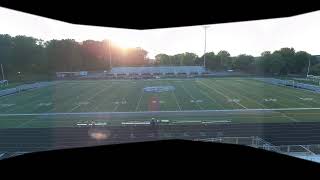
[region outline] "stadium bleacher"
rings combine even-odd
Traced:
[[[201,74],[205,72],[206,72],[205,68],[201,66],[161,66],[159,67],[115,67],[111,70],[110,74],[118,75],[120,74],[133,75],[152,74],[157,75],[184,74]]]
[[[80,72],[57,72],[57,79],[70,79],[68,80],[77,79],[143,79],[169,77],[179,77],[183,78],[188,77],[193,77],[207,75],[208,71],[204,67],[200,66],[159,66],[155,67],[114,67],[109,71],[86,71],[85,76],[80,74]]]

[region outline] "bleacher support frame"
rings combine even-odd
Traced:
[[[292,155],[290,156],[301,155],[306,156],[313,155],[320,156],[320,144],[295,145],[274,145],[257,136],[253,136],[251,137],[217,137],[213,138],[195,139],[196,141],[213,142],[226,143],[244,145],[252,147],[258,148],[283,154]],[[250,143],[240,143],[242,142],[246,142],[242,140],[246,140],[248,142],[252,142]]]

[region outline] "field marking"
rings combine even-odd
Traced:
[[[189,96],[190,97],[194,100],[197,100],[189,93],[191,92],[187,91],[183,84],[181,86],[183,89]],[[204,109],[200,106],[202,105],[197,104],[199,103],[197,101],[196,104],[202,111]]]
[[[116,105],[113,110],[114,113],[116,110],[117,110],[121,103],[120,103],[116,104]],[[125,98],[124,96],[121,100],[121,102],[123,102]]]
[[[0,108],[5,108],[17,105],[15,104],[0,104]]]
[[[32,121],[36,120],[34,119],[29,119],[31,120],[27,120],[16,126],[15,128],[19,128],[31,122]]]
[[[3,99],[10,96],[17,95],[16,93],[11,93],[13,94],[4,95],[0,96],[0,99]]]
[[[38,106],[51,106],[53,104],[50,102],[46,102],[42,103],[39,103]]]
[[[237,94],[239,96],[245,99],[247,99],[247,100],[259,105],[262,107],[265,107],[266,109],[266,106],[262,104],[258,101],[256,99],[252,99],[250,98],[246,95],[242,95],[241,93],[237,93],[237,91],[232,91],[232,92]],[[242,88],[236,88],[239,86],[233,86],[232,82],[231,84],[230,82],[230,86],[233,87],[239,91],[245,92],[244,91]],[[230,88],[223,88],[230,92],[228,89]],[[238,83],[241,85],[243,84]]]
[[[277,97],[279,99],[283,99],[287,101],[291,101],[291,99],[287,97],[286,97],[288,93],[283,94],[282,91],[286,91],[286,93],[288,89],[271,84],[270,84],[260,81],[253,79],[250,81],[246,81],[242,82],[244,83],[251,87],[251,86],[255,86],[260,89],[261,89],[265,88],[260,86],[263,86],[268,85],[269,88],[270,86],[270,91],[272,90],[274,91],[281,92],[282,95],[274,94],[272,96],[273,98]],[[283,107],[286,107],[291,108],[289,107],[291,106],[286,103],[281,103],[281,101],[273,101],[273,103],[277,104]],[[298,103],[299,102],[294,101],[294,103],[297,103],[303,107],[306,107],[305,104]],[[264,96],[259,95],[259,97],[261,97],[263,99],[266,97]],[[296,96],[292,95],[290,95],[294,97]],[[299,92],[294,92],[297,93]],[[270,96],[269,94],[268,96]],[[278,89],[275,89],[276,88]]]
[[[42,102],[40,101],[45,100],[41,97],[44,95],[42,94],[46,92],[47,91],[41,91],[43,92],[36,93],[32,95],[32,94],[30,96],[26,96],[27,98],[23,100],[28,102],[21,105],[17,105],[16,107],[11,109],[11,110],[5,112],[10,112],[14,111],[18,109],[25,108],[23,107],[29,106],[29,104],[33,105],[31,104]],[[23,94],[29,93],[34,93],[34,91],[25,91],[25,93]],[[48,88],[52,86],[46,86],[48,87],[43,87],[42,90]],[[37,90],[41,89],[39,88],[35,89]],[[36,110],[40,107],[38,107],[34,110]],[[36,98],[39,96],[40,96],[40,98]],[[33,99],[37,99],[38,100],[33,100]]]
[[[111,104],[115,104],[114,109],[111,111],[116,111],[120,105],[124,105],[129,103],[128,102],[126,99],[127,98],[128,100],[128,95],[127,92],[124,94],[127,94],[126,96],[122,96],[122,99],[119,101],[115,99],[109,100],[113,103]],[[96,107],[91,110],[94,110],[99,109],[100,106],[104,104],[105,100],[101,102],[103,102],[104,103],[99,102]],[[110,86],[114,87],[116,86],[113,86],[114,84]],[[108,88],[109,89],[112,87]],[[132,87],[134,87],[133,85]],[[118,98],[117,96],[116,98]],[[123,95],[123,92],[122,93]]]
[[[313,98],[304,98],[300,97],[299,99],[305,101],[313,101]]]
[[[69,111],[69,112],[73,112],[73,111],[81,106],[81,104],[79,104],[77,105],[70,110]]]
[[[174,91],[171,91],[172,95],[173,95],[177,106],[178,106],[180,112],[182,109],[180,105],[180,103],[179,103]],[[168,80],[167,82],[171,85],[172,85]]]
[[[7,113],[10,112],[15,111],[17,109],[21,109],[23,106],[23,108],[27,106],[29,106],[29,104],[36,103],[40,102],[45,99],[41,98],[35,98],[38,96],[42,97],[41,96],[43,95],[43,92],[39,92],[38,94],[30,95],[32,96],[27,96],[27,100],[32,99],[30,100],[34,99],[38,99],[34,101],[29,101],[26,103],[22,105],[18,105],[17,107],[10,110],[11,111],[6,111]],[[63,86],[59,86],[67,83],[56,83],[56,86],[53,86],[57,89],[58,88],[63,88]],[[76,86],[72,86],[68,89],[70,90],[74,88]],[[48,87],[43,87],[42,90],[46,88],[52,87],[50,86],[46,86]],[[26,91],[25,94],[29,92],[33,92],[31,91]],[[56,107],[53,108],[49,110],[52,111],[52,109],[56,109]],[[38,110],[39,107],[38,107],[35,109],[33,110]],[[46,96],[46,98],[49,97],[51,96]],[[48,90],[50,90],[49,88]]]
[[[90,97],[86,100],[88,102],[92,100],[93,98],[97,97],[97,96],[111,87],[113,86],[111,85],[107,86],[105,86],[105,88],[103,90],[99,91]],[[74,107],[70,110],[69,111],[69,112],[73,112],[75,109],[79,108],[82,104],[79,103],[78,105]]]
[[[290,94],[287,90],[288,93],[283,93],[285,92],[280,91],[280,93],[288,96],[294,97],[298,99],[299,99],[299,96],[297,96],[301,94],[299,93],[294,91],[294,88],[292,93],[291,91]],[[301,105],[301,106],[306,107],[311,107],[309,106],[313,107],[312,106],[305,103],[304,103],[297,101],[292,101],[294,102]],[[291,99],[290,98],[286,98],[289,99],[291,102]],[[287,89],[288,90],[285,86],[284,89]]]
[[[296,122],[300,122],[294,118],[287,116],[285,113],[279,112],[282,116],[288,118],[290,120]]]
[[[313,92],[314,93],[314,91],[306,90],[307,89],[293,88],[291,87],[278,85],[274,84],[259,80],[255,79],[252,80],[256,80],[254,82],[258,83],[258,85],[266,84],[271,86],[272,87],[277,88],[277,92],[281,94],[285,97],[285,96],[289,96],[294,97],[298,99],[299,99],[299,97],[303,91],[309,92]],[[304,107],[312,107],[312,105],[304,104],[306,103],[301,103],[297,101],[291,101],[291,99],[289,98],[284,98],[292,102],[302,105]],[[319,104],[317,101],[313,101],[314,103]],[[282,104],[278,103],[276,103],[280,105]],[[312,94],[313,97],[315,94]],[[285,91],[287,92],[282,92]],[[279,95],[278,97],[280,97]]]
[[[76,88],[77,87],[71,84],[77,84],[79,87],[79,83],[75,83],[71,82],[73,83],[69,82],[61,82],[63,83],[59,83],[59,85],[63,85],[67,86],[65,87],[62,86],[58,88],[62,88],[60,89],[65,88],[69,86],[72,86],[67,90],[70,92],[74,92],[72,90]],[[51,111],[51,112],[57,109],[57,106],[55,106],[55,107],[50,109],[49,111]],[[59,100],[63,98],[60,97],[60,99],[57,98],[56,97],[55,101],[61,101]],[[70,97],[65,95],[63,96],[62,97]],[[77,98],[79,97],[78,95]]]
[[[208,88],[215,91],[216,92],[224,97],[228,100],[228,99],[232,99],[223,93],[217,90],[216,89],[209,86],[203,82],[201,81],[195,81],[201,83],[202,84]],[[233,102],[235,103],[244,108],[245,109],[249,109],[243,105],[242,104],[238,102]]]
[[[218,112],[252,112],[259,111],[263,112],[270,111],[270,112],[275,111],[275,112],[280,111],[288,111],[309,110],[320,110],[320,108],[281,108],[275,109],[269,108],[271,109],[230,109],[216,110],[218,109],[212,110],[193,110],[173,111],[145,111],[133,112],[135,111],[129,112],[71,112],[51,113],[18,113],[12,114],[14,113],[5,114],[1,114],[0,112],[0,117],[13,116],[44,116],[65,115],[97,115],[102,114],[100,115],[106,114],[104,115],[115,114],[146,114],[167,113],[175,113],[179,114],[184,113],[191,113]]]
[[[199,92],[208,98],[216,105],[216,104],[219,105],[223,110],[224,107],[214,99],[207,93],[203,91],[200,89]]]
[[[224,89],[230,93],[230,92],[237,95],[238,97],[242,97],[243,99],[247,99],[247,100],[259,105],[262,107],[266,108],[266,106],[260,103],[255,99],[252,99],[246,96],[247,95],[241,95],[243,94],[236,92],[238,91],[232,91],[228,90],[231,88],[226,87],[222,87],[224,86],[220,84],[220,87]],[[230,82],[230,86],[233,87],[239,91],[242,91],[243,93],[243,89],[241,88],[236,88],[239,86],[233,86],[232,82],[231,84]],[[241,85],[240,82],[239,84]]]
[[[140,105],[141,100],[143,95],[143,91],[142,90],[138,101],[136,106],[135,111],[137,111]]]
[[[179,109],[180,112],[182,110],[180,105],[174,92],[172,90],[172,93],[174,97],[176,103]]]

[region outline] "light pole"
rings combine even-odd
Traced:
[[[17,72],[17,76],[20,82],[22,82],[21,72],[19,72],[21,71]]]
[[[307,77],[308,79],[310,68],[310,55],[309,57],[308,61],[309,60],[307,72]]]
[[[203,56],[204,60],[204,65],[203,63],[205,69],[206,67],[206,31],[208,27],[209,26],[204,26],[204,56],[203,54],[204,58]]]
[[[108,43],[109,47],[109,59],[110,71],[112,69],[111,58],[111,40],[107,41],[110,43]]]

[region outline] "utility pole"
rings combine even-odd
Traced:
[[[309,60],[307,72],[307,77],[308,79],[310,68],[310,57],[309,55]]]
[[[203,54],[204,58],[203,56],[204,60],[204,68],[206,68],[206,31],[208,27],[209,26],[204,26],[204,56]]]
[[[109,59],[110,71],[112,68],[112,62],[111,57],[112,59],[111,52],[111,40],[108,40],[109,50]]]

